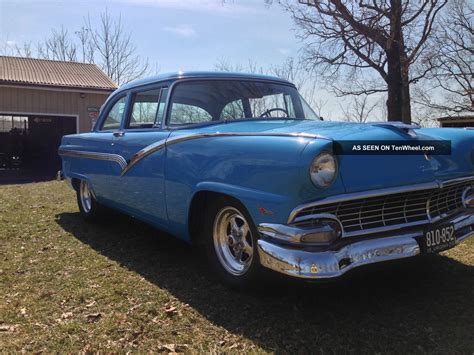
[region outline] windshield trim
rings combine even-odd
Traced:
[[[234,77],[231,76],[227,77],[218,78],[214,77],[201,77],[187,78],[179,79],[175,81],[170,85],[166,102],[165,111],[165,118],[162,124],[162,129],[166,129],[173,130],[177,128],[189,127],[200,126],[204,123],[197,123],[181,125],[174,125],[169,123],[171,111],[170,102],[176,86],[182,83],[196,81],[200,82],[205,81],[242,81],[259,82],[277,84],[293,88],[297,91],[300,96],[301,96],[298,90],[295,85],[289,82],[282,81],[270,79],[256,79],[251,77],[245,78],[247,77]],[[211,124],[221,124],[224,122],[233,122],[238,120],[215,120],[217,121],[205,122],[204,125]],[[258,118],[245,118],[240,120],[261,120]],[[275,118],[279,120],[282,120],[282,118]],[[266,120],[263,117],[262,120]]]

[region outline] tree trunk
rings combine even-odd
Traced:
[[[400,58],[396,50],[392,54],[392,50],[387,52],[388,65],[387,72],[387,85],[388,89],[387,108],[387,121],[402,121],[403,113],[402,106],[403,108],[403,85],[401,72],[401,67]]]
[[[409,71],[409,67],[410,63],[407,57],[405,45],[403,36],[402,34],[401,41],[401,54],[402,70],[401,75],[402,73],[402,98],[403,102],[402,109],[402,122],[407,124],[411,124],[411,101],[410,94]]]
[[[410,92],[409,81],[408,72],[404,70],[403,69],[402,76],[402,122],[409,124],[411,124],[411,111]]]
[[[402,12],[402,7],[401,0],[390,0],[391,7],[390,20],[390,38],[387,42],[385,50],[387,58],[387,86],[388,90],[387,109],[387,117],[388,121],[401,121],[410,120],[409,90],[408,75],[408,71],[402,69],[402,57],[404,54],[404,45],[401,20]]]

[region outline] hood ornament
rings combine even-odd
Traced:
[[[416,138],[417,136],[416,132],[413,130],[422,128],[421,127],[421,126],[413,124],[407,124],[402,122],[396,121],[391,121],[389,122],[375,122],[371,123],[371,125],[380,126],[385,127],[383,128],[393,129],[404,132],[413,138]]]

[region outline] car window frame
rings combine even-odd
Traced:
[[[282,85],[290,87],[296,90],[300,94],[298,90],[295,85],[289,82],[274,80],[263,78],[262,79],[239,77],[228,77],[224,78],[208,77],[196,77],[192,78],[176,79],[169,87],[168,94],[165,107],[165,118],[162,125],[163,129],[172,130],[188,129],[190,128],[211,125],[226,122],[223,120],[177,125],[170,124],[169,121],[171,117],[171,111],[170,102],[175,89],[179,84],[196,81],[198,82],[207,81],[242,81],[259,82]],[[232,120],[235,121],[258,120],[255,118],[244,118],[246,119]],[[245,111],[245,103],[243,102]]]
[[[133,88],[129,90],[129,101],[126,114],[123,120],[121,130],[124,132],[137,132],[163,130],[163,124],[166,119],[166,115],[168,104],[168,100],[170,92],[168,83],[155,83],[155,84],[143,86],[138,86]],[[128,127],[131,118],[133,107],[133,101],[138,93],[153,90],[160,90],[160,94],[158,98],[158,105],[161,100],[162,95],[164,90],[168,90],[166,95],[165,105],[163,114],[163,118],[159,125],[147,128],[148,127],[140,128],[132,128]],[[158,114],[158,111],[155,113]],[[156,122],[156,116],[155,119]]]
[[[122,92],[124,93],[119,93],[109,102],[107,102],[103,110],[100,118],[97,122],[94,128],[94,132],[98,132],[103,133],[120,131],[123,126],[123,122],[128,110],[129,102],[129,92]],[[125,97],[125,105],[123,114],[118,128],[110,129],[103,129],[105,123],[109,113],[117,103],[119,101]]]
[[[162,129],[164,118],[166,114],[167,98],[164,102],[164,109],[163,118],[159,125],[156,124],[157,115],[159,111],[159,104],[162,98],[163,91],[168,90],[168,85],[154,85],[152,86],[144,86],[132,89],[129,92],[130,96],[129,101],[129,105],[122,127],[122,131],[133,131],[135,132],[143,130],[151,130]],[[142,127],[138,128],[128,127],[129,126],[133,109],[134,100],[139,93],[150,91],[154,91],[155,90],[159,90],[157,110],[155,114],[155,119],[154,123],[152,127]]]

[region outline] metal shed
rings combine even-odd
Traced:
[[[60,168],[60,160],[57,154],[57,148],[63,135],[89,131],[97,118],[100,107],[117,86],[103,71],[93,64],[14,57],[0,56],[0,183],[8,181],[47,179],[53,177]]]
[[[474,115],[466,115],[462,116],[455,116],[441,117],[437,119],[439,122],[441,127],[474,127]]]

